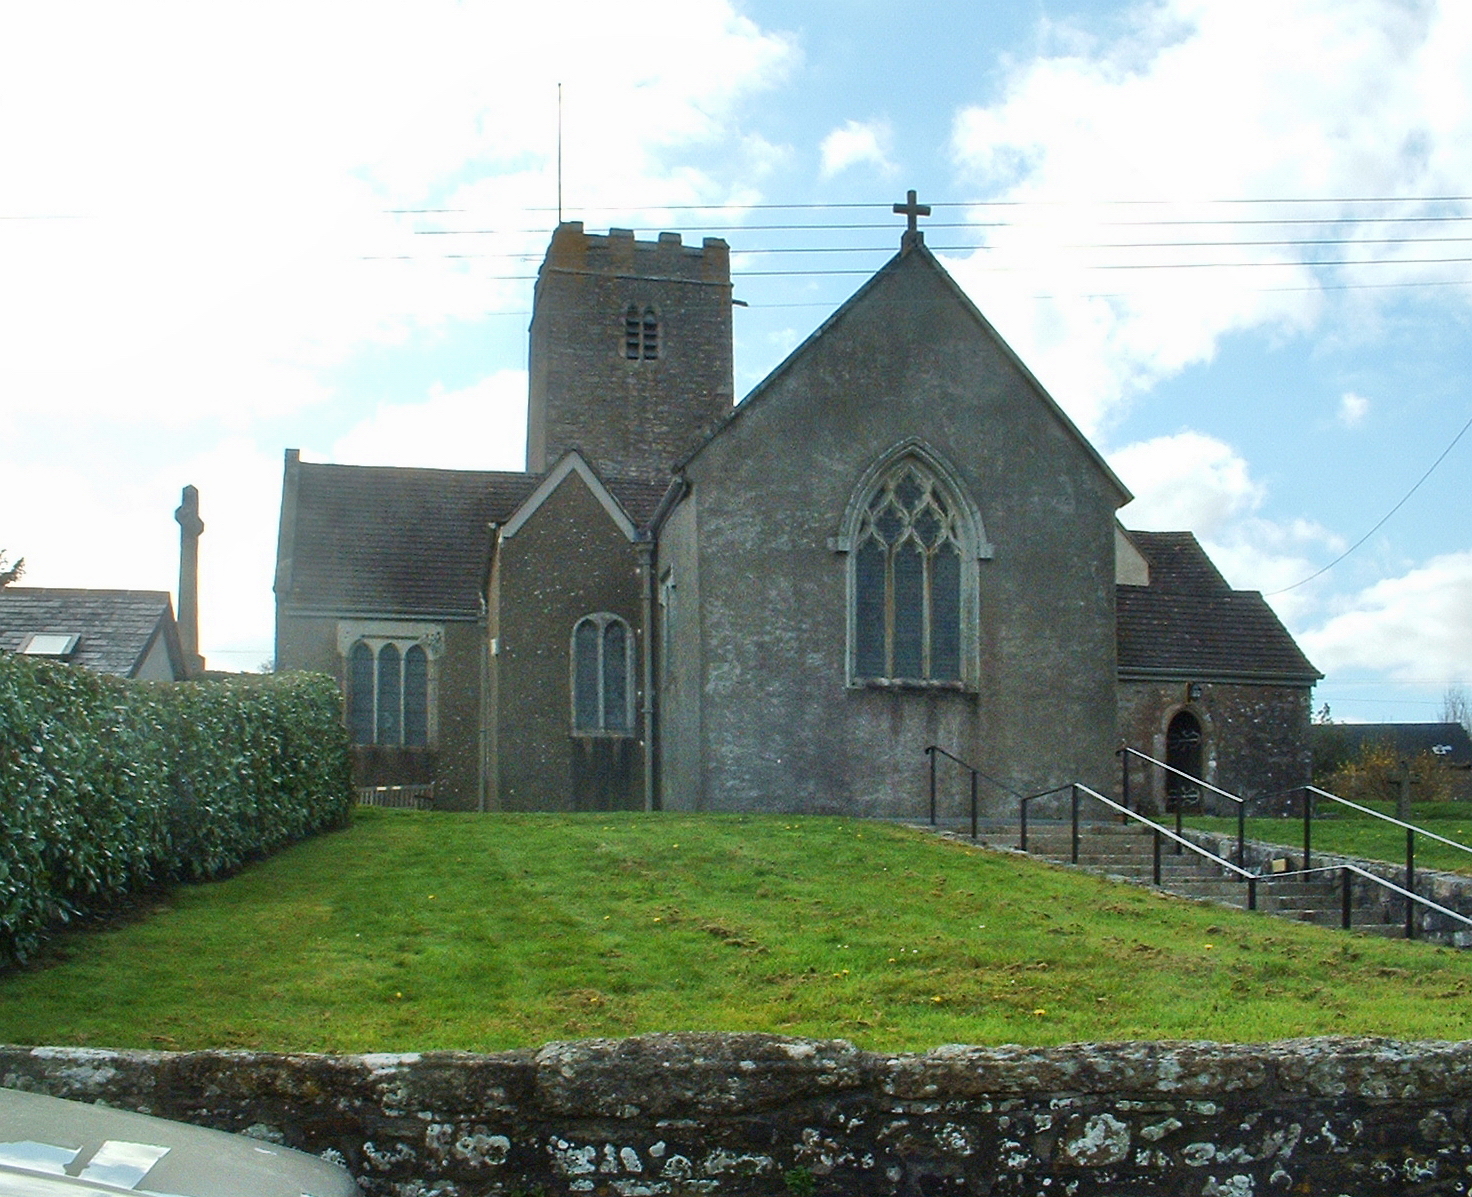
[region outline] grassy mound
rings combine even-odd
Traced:
[[[128,925],[66,937],[44,966],[0,976],[0,1042],[159,1048],[246,1047],[280,1050],[502,1049],[564,1038],[661,1030],[754,1030],[848,1038],[869,1049],[919,1049],[947,1042],[1039,1044],[1121,1038],[1206,1038],[1233,1042],[1350,1031],[1410,1038],[1472,1038],[1472,955],[1419,944],[1376,941],[1184,901],[883,824],[824,818],[644,815],[456,815],[360,810],[352,828],[300,844],[225,881],[173,888]]]

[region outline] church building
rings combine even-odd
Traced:
[[[423,786],[441,809],[768,811],[911,817],[924,809],[925,747],[939,744],[1022,794],[1075,780],[1117,794],[1123,743],[1244,796],[1266,796],[1308,779],[1312,668],[1258,593],[1231,590],[1189,533],[1127,533],[1115,518],[1130,492],[925,247],[912,194],[900,251],[740,403],[734,406],[729,246],[715,237],[687,247],[676,233],[641,243],[626,229],[588,235],[576,221],[558,226],[539,272],[530,330],[527,468],[525,473],[309,464],[287,451],[277,568],[277,669],[319,669],[340,678],[360,786]],[[1143,769],[1132,780],[1135,799],[1157,808],[1202,797],[1161,770]],[[982,794],[991,813],[1011,813],[1016,800],[998,786]]]

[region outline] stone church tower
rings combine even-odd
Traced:
[[[685,247],[678,233],[662,233],[657,242],[637,242],[631,230],[612,229],[607,236],[586,234],[580,221],[558,226],[538,276],[530,331],[527,471],[536,475],[550,469],[567,451],[575,449],[604,477],[655,483],[668,482],[673,463],[687,455],[731,409],[733,402],[731,286],[729,250],[725,240],[707,237],[700,248]]]

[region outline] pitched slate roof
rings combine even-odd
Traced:
[[[134,676],[160,637],[164,638],[174,676],[184,676],[170,596],[162,591],[0,587],[0,651],[17,652],[33,632],[79,635],[77,646],[65,661],[97,672],[126,677]]]
[[[290,610],[344,614],[395,614],[461,618],[478,617],[491,546],[489,523],[505,524],[532,492],[542,476],[520,472],[452,470],[303,463],[289,453],[278,552],[277,594]],[[653,514],[665,487],[610,479],[606,485],[640,528]]]
[[[1326,744],[1330,743],[1345,756],[1353,756],[1365,745],[1388,744],[1399,757],[1411,758],[1428,751],[1449,766],[1472,767],[1472,740],[1461,723],[1425,723],[1315,724],[1312,729],[1315,753],[1322,753]]]
[[[1273,681],[1308,684],[1322,676],[1307,659],[1258,591],[1233,591],[1190,532],[1128,532],[1129,537],[1150,564],[1149,586],[1118,585],[1116,591],[1118,666],[1121,676]]]

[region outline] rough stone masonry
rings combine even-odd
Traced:
[[[917,1055],[864,1052],[841,1040],[812,1041],[757,1034],[660,1034],[551,1044],[538,1051],[340,1056],[238,1052],[132,1052],[69,1048],[0,1047],[0,1080],[4,1085],[133,1109],[278,1141],[346,1163],[368,1194],[398,1197],[560,1194],[895,1195],[987,1194],[1083,1197],[1466,1194],[1472,1181],[1472,1042],[1403,1042],[1362,1038],[1305,1039],[1262,1045],[1183,1043],[1082,1044],[1048,1048],[950,1046]]]

